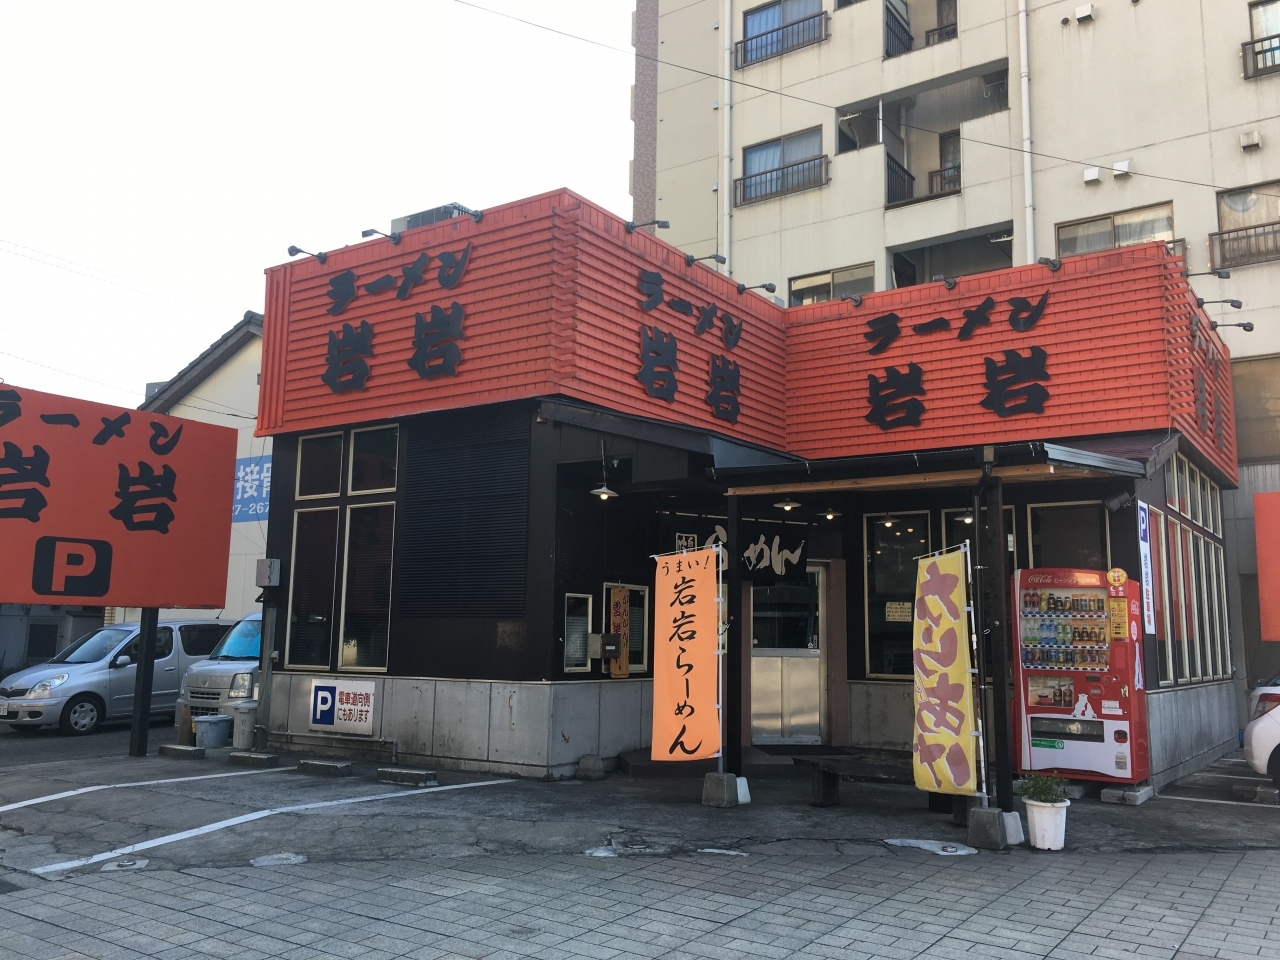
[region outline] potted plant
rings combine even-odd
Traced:
[[[1066,815],[1070,802],[1065,795],[1066,781],[1052,774],[1028,773],[1024,779],[1019,792],[1026,804],[1028,833],[1028,838],[1032,847],[1044,850],[1060,850],[1064,848]]]

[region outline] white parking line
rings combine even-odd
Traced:
[[[317,802],[258,811],[150,840],[130,845],[103,853],[70,861],[33,868],[29,872],[39,875],[63,872],[94,864],[132,853],[165,845],[278,814],[293,813],[335,806],[399,798],[427,793],[471,788],[513,782],[508,779],[495,780],[424,788],[369,796]]]
[[[44,796],[0,806],[0,813],[56,800],[108,789],[149,786],[221,778],[236,777],[259,774],[289,772],[296,768],[288,767],[233,772],[115,784],[94,785]]]
[[[1239,805],[1251,807],[1257,809],[1280,809],[1279,807],[1254,802],[1242,801],[1232,801],[1204,798],[1187,797],[1164,794],[1160,794],[1158,799],[1177,800],[1191,802],[1209,803],[1227,805]]]

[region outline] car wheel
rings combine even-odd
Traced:
[[[103,714],[102,706],[96,698],[87,694],[81,694],[70,700],[64,709],[58,724],[64,733],[72,735],[86,735],[94,731],[100,724]]]

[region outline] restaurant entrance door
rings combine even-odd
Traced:
[[[753,743],[821,743],[825,738],[822,724],[826,635],[826,566],[813,563],[807,566],[807,582],[752,586],[752,617],[751,698]]]

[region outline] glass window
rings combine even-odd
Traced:
[[[1165,546],[1165,534],[1164,517],[1158,510],[1150,509],[1149,529],[1152,571],[1152,590],[1158,665],[1158,680],[1161,685],[1171,684],[1174,679],[1174,661],[1170,628],[1168,620],[1169,612],[1167,580],[1165,574],[1167,562]]]
[[[574,594],[566,594],[564,600],[564,633],[562,641],[564,646],[564,672],[587,672],[591,668],[588,653],[588,636],[591,627],[592,597],[588,595]]]
[[[1211,502],[1210,510],[1212,523],[1212,528],[1215,533],[1221,535],[1223,532],[1220,489],[1216,484],[1209,482]]]
[[[189,656],[197,656],[208,657],[227,632],[229,628],[223,625],[184,625],[179,628],[180,637],[183,650]]]
[[[823,273],[794,278],[790,282],[790,305],[796,306],[874,292],[874,262]]]
[[[295,513],[294,541],[287,645],[289,665],[328,668],[330,664],[331,632],[336,586],[339,511],[335,507],[316,510],[300,510]]]
[[[377,504],[348,507],[347,540],[339,668],[385,670],[387,665],[394,536],[395,504]]]
[[[341,460],[343,441],[341,433],[304,438],[299,441],[298,456],[297,497],[301,498],[336,495],[340,492],[341,478]]]
[[[931,550],[930,519],[927,512],[864,515],[864,535],[866,547],[864,587],[867,646],[867,671],[869,675],[908,676],[913,673],[912,650],[912,615],[917,574],[917,557]]]
[[[1183,560],[1183,584],[1186,606],[1187,638],[1190,656],[1189,661],[1190,679],[1199,681],[1204,675],[1205,666],[1203,660],[1201,644],[1200,613],[1201,606],[1197,588],[1199,557],[1192,531],[1187,526],[1181,529]]]
[[[1164,468],[1166,499],[1166,503],[1169,508],[1176,511],[1178,508],[1177,485],[1177,476],[1176,459],[1172,459],[1167,461]]]
[[[973,530],[973,515],[970,509],[946,509],[942,511],[943,529],[943,537],[942,548],[946,549],[967,541],[972,544],[971,537]],[[1015,551],[1016,538],[1015,521],[1016,510],[1011,506],[1005,506],[1005,531],[1007,547],[1006,563],[1011,575],[1017,566]],[[983,509],[984,520],[986,508]]]
[[[614,589],[626,589],[629,593],[628,604],[629,665],[632,672],[645,673],[648,669],[647,644],[649,633],[648,623],[649,591],[647,586],[617,583],[607,583],[603,585],[602,607],[609,622],[602,623],[602,632],[607,633],[615,632],[611,629],[614,614],[612,609],[611,596]]]
[[[752,649],[819,649],[820,628],[819,615],[819,572],[809,569],[806,584],[784,583],[769,585],[752,585]]]
[[[1179,501],[1177,511],[1185,516],[1190,516],[1189,464],[1183,456],[1177,455],[1178,489]]]
[[[744,149],[744,172],[746,176],[769,171],[790,164],[822,155],[822,132],[820,127],[812,130],[802,132]]]
[[[1201,473],[1193,466],[1188,467],[1188,477],[1190,488],[1190,510],[1189,515],[1194,522],[1203,524],[1203,517],[1201,508],[1202,496]]]
[[[1217,599],[1220,639],[1222,654],[1221,659],[1223,675],[1230,676],[1233,671],[1227,604],[1225,560],[1224,548],[1214,544],[1213,548],[1216,558],[1216,581],[1213,588]]]
[[[108,657],[116,646],[130,635],[132,628],[112,627],[104,627],[83,636],[52,658],[51,663],[95,663]]]
[[[1105,507],[1097,502],[1029,506],[1032,567],[1067,568],[1109,570],[1108,522]]]
[[[1170,202],[1070,224],[1057,226],[1058,257],[1064,257],[1160,240],[1173,241],[1173,208]]]
[[[157,627],[154,659],[158,661],[169,657],[173,652],[173,630],[168,627]],[[122,652],[128,655],[133,663],[138,663],[141,659],[141,636],[139,633]]]
[[[1259,39],[1272,36],[1280,35],[1280,0],[1266,0],[1251,5],[1250,10],[1252,39]]]
[[[1167,523],[1167,556],[1166,577],[1170,607],[1169,621],[1171,629],[1170,636],[1175,662],[1176,678],[1180,681],[1189,680],[1189,646],[1187,636],[1187,611],[1184,574],[1185,560],[1183,551],[1182,528],[1175,520],[1169,519]]]
[[[350,493],[393,491],[396,487],[398,440],[398,427],[392,426],[378,428],[355,430],[352,434],[352,448],[350,484]]]
[[[1219,193],[1217,197],[1218,222],[1220,231],[1231,231],[1280,221],[1280,180],[1241,189]]]

